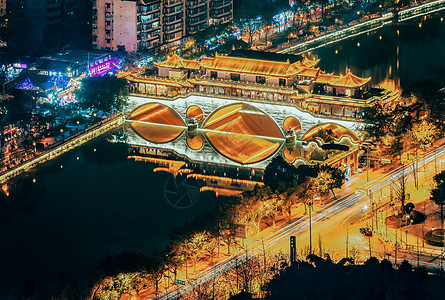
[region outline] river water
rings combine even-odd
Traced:
[[[110,143],[107,136],[103,136],[52,161],[15,180],[10,186],[10,196],[1,195],[0,200],[0,299],[17,299],[17,290],[27,280],[31,280],[39,288],[70,284],[82,288],[89,278],[96,262],[108,254],[117,254],[123,251],[135,251],[151,254],[167,244],[172,227],[181,226],[207,210],[214,208],[224,197],[217,197],[211,191],[202,192],[194,204],[185,208],[176,207],[166,200],[165,187],[172,179],[172,174],[162,171],[156,172],[158,164],[128,159],[128,145]],[[445,13],[407,23],[387,26],[375,32],[348,40],[314,51],[310,54],[321,57],[320,68],[325,71],[344,74],[347,69],[359,76],[372,76],[372,84],[393,88],[407,88],[415,81],[443,74],[445,67],[445,23],[439,19],[445,17]]]

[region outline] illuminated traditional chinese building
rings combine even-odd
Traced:
[[[305,57],[253,51],[235,51],[229,56],[222,56],[217,54],[213,57],[204,57],[200,61],[184,59],[176,55],[172,56],[157,64],[159,77],[146,77],[135,74],[120,74],[129,81],[131,92],[148,95],[167,96],[183,95],[191,92],[269,101],[288,102],[310,111],[316,114],[329,115],[334,117],[360,119],[363,108],[378,101],[384,104],[390,104],[397,100],[398,93],[380,89],[372,88],[369,83],[371,78],[361,78],[349,72],[343,75],[326,74],[317,66],[321,59],[312,60]]]
[[[376,103],[390,104],[398,99],[398,93],[370,87],[370,78],[361,78],[348,72],[344,75],[325,74],[318,66],[320,60],[298,56],[250,51],[235,51],[229,56],[204,57],[200,60],[190,60],[174,55],[157,64],[158,76],[147,77],[138,74],[124,73],[118,74],[129,82],[130,92],[134,94],[137,103],[130,109],[127,122],[137,135],[132,135],[133,143],[138,145],[166,147],[195,161],[204,161],[209,159],[239,166],[248,165],[262,170],[273,156],[282,155],[286,161],[295,165],[311,163],[343,166],[348,175],[358,171],[358,153],[361,140],[360,128],[363,108]],[[327,144],[342,144],[347,151],[334,148],[326,150],[322,147]],[[195,123],[196,130],[188,128]],[[195,115],[188,111],[199,111]]]

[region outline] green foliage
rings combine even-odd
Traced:
[[[410,214],[413,210],[415,207],[415,205],[411,202],[408,203],[407,202],[404,208],[404,210],[406,214]]]
[[[2,108],[0,114],[3,115],[2,123],[9,124],[16,123],[22,121],[26,124],[30,123],[31,115],[31,111],[35,105],[35,101],[33,98],[33,91],[21,90],[14,90],[10,93],[14,98],[2,102]]]
[[[330,129],[324,130],[326,129],[322,129],[318,131],[317,136],[326,144],[330,143],[334,141],[334,134],[332,130]]]
[[[125,79],[114,77],[116,76],[104,75],[106,76],[88,77],[83,79],[81,87],[76,93],[76,96],[82,108],[90,108],[105,111],[109,111],[113,109],[119,109],[126,105],[128,100],[127,83]]]
[[[414,271],[411,265],[407,262],[402,263],[398,271],[394,269],[388,260],[379,261],[375,258],[371,258],[363,265],[334,264],[328,259],[323,259],[312,254],[307,261],[298,261],[283,270],[268,283],[263,288],[267,294],[266,299],[294,299],[298,298],[305,299],[438,299],[443,297],[443,292],[441,287],[445,281],[442,277],[435,276],[426,274],[422,269]],[[426,284],[430,288],[425,288]]]
[[[272,160],[267,166],[265,170],[263,180],[266,186],[269,186],[272,190],[276,190],[280,184],[286,186],[292,183],[295,178],[297,174],[297,170],[294,166],[289,164],[284,160],[282,156],[275,156]]]
[[[434,180],[436,184],[436,188],[431,191],[431,200],[432,200],[438,205],[443,205],[445,197],[445,171],[442,172],[434,176]]]
[[[413,209],[410,213],[410,220],[412,220],[412,223],[415,224],[422,222],[425,218],[425,217],[421,212],[414,210]]]
[[[320,167],[320,171],[322,171],[326,172],[332,176],[333,181],[329,187],[330,189],[337,188],[341,188],[345,181],[345,170],[342,168],[338,168],[326,165]]]
[[[436,184],[436,188],[431,191],[431,200],[433,200],[436,204],[440,206],[440,214],[442,222],[443,220],[443,208],[445,197],[445,171],[442,172],[434,176],[434,180]]]
[[[366,107],[363,112],[363,119],[367,126],[365,126],[365,130],[369,137],[374,138],[380,138],[384,137],[388,135],[395,136],[400,136],[405,133],[409,131],[412,127],[413,121],[413,117],[407,113],[405,108],[397,105],[394,109],[385,108],[378,103],[370,107]]]

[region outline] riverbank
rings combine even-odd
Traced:
[[[0,175],[0,184],[5,184],[10,180],[48,161],[57,157],[62,154],[75,148],[119,126],[123,124],[124,118],[121,113],[118,113],[77,133],[64,139],[60,142],[53,145],[38,155],[11,169]]]
[[[374,14],[376,15],[366,16],[362,18],[340,26],[332,26],[322,33],[304,37],[292,43],[283,43],[274,48],[269,48],[268,51],[282,53],[295,54],[297,55],[331,44],[360,35],[376,30],[386,25],[391,24],[394,22],[403,22],[414,18],[419,17],[440,11],[445,9],[445,0],[438,0],[421,4],[398,11],[389,11],[380,15]]]

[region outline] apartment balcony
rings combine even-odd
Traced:
[[[158,12],[160,13],[160,8],[157,9],[149,11],[142,11],[138,12],[138,14],[143,15],[147,15]]]
[[[188,17],[194,17],[199,16],[203,14],[207,14],[207,10],[200,11],[194,12],[193,11],[195,10],[190,10],[188,13]]]
[[[201,24],[203,23],[207,23],[207,19],[202,19],[204,20],[200,20],[193,22],[191,20],[187,20],[189,21],[188,23],[188,27],[196,26]]]
[[[227,1],[229,2],[214,2],[212,6],[211,7],[213,10],[217,9],[221,9],[227,7],[227,6],[231,6],[231,1]]]
[[[142,28],[138,28],[137,32],[138,34],[143,33],[147,33],[154,32],[160,30],[160,26],[153,28],[145,28],[147,29]]]
[[[170,4],[169,1],[164,1],[164,7],[171,7],[179,4],[183,4],[183,0],[180,0],[176,1],[170,1]]]
[[[171,25],[181,22],[183,22],[183,18],[178,19],[170,21],[166,20],[168,19],[166,17],[164,20],[164,25]]]
[[[160,34],[155,34],[157,35],[154,35],[144,39],[141,39],[141,41],[146,42],[152,42],[157,39],[160,39]]]
[[[184,13],[184,12],[182,9],[178,11],[174,11],[168,12],[168,10],[164,10],[163,15],[166,16],[172,16],[178,14]]]
[[[164,30],[164,34],[172,34],[183,31],[183,30],[182,26],[181,28],[176,28],[169,30]]]
[[[228,12],[218,13],[220,14],[215,13],[211,15],[212,17],[213,18],[217,19],[222,18],[224,17],[232,14],[232,11],[226,11]]]

